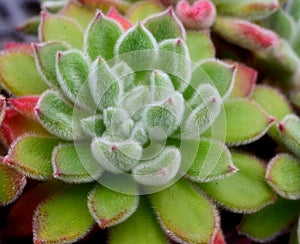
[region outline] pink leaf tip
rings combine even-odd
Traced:
[[[283,133],[285,129],[283,124],[282,123],[278,123],[278,128],[281,133]]]
[[[103,18],[103,14],[102,11],[97,11],[95,18],[98,19],[99,19]]]

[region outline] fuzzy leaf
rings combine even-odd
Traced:
[[[56,68],[57,76],[59,84],[61,88],[64,93],[70,100],[76,104],[81,107],[90,107],[89,104],[91,104],[90,97],[91,96],[88,89],[89,65],[87,59],[83,53],[76,51],[68,51],[64,52],[57,52]]]
[[[1,159],[0,164],[0,186],[1,184],[0,193],[0,206],[6,205],[14,201],[22,192],[26,184],[26,180],[25,176],[14,169],[3,163],[3,159]]]
[[[180,180],[170,187],[162,191],[153,194],[149,196],[159,220],[166,233],[169,237],[178,242],[195,243],[209,243],[215,234],[216,228],[219,224],[215,209],[211,203],[193,189],[187,182]]]
[[[227,178],[199,184],[200,188],[204,190],[207,194],[223,206],[234,212],[250,213],[258,210],[275,201],[275,194],[270,188],[265,180],[265,170],[262,164],[258,159],[239,153],[232,153],[233,164],[239,169],[236,173]]]
[[[175,89],[169,76],[165,73],[161,71],[157,70],[156,70],[152,72],[150,76],[150,88],[153,101],[160,101],[167,97],[169,95],[173,93]]]
[[[189,52],[191,60],[196,63],[203,59],[208,58],[214,58],[215,54],[215,49],[213,44],[210,38],[210,36],[209,32],[201,31],[187,31],[186,36],[187,34],[186,42]]]
[[[39,16],[35,16],[27,19],[17,26],[18,30],[24,32],[25,34],[34,35],[36,36],[38,33],[38,29],[40,22],[40,18]]]
[[[103,133],[105,129],[105,126],[103,121],[103,117],[100,115],[94,115],[96,116],[91,116],[83,118],[81,121],[81,126],[84,132],[88,134],[89,136],[94,137],[95,135],[97,136],[101,136]]]
[[[108,138],[99,137],[101,138],[94,138],[94,139],[91,145],[91,149],[94,157],[97,161],[102,167],[110,172],[117,174],[126,171],[130,170],[139,163],[139,161],[142,155],[142,149],[140,145],[134,141],[130,140],[119,142],[110,141]]]
[[[48,88],[39,74],[35,64],[33,56],[25,52],[15,51],[17,52],[5,52],[1,53],[0,58],[0,79],[3,86],[15,95],[19,96],[26,95],[33,95],[41,93]]]
[[[69,1],[65,6],[64,8],[60,10],[59,14],[63,15],[64,16],[69,17],[76,20],[80,26],[82,30],[85,30],[90,22],[93,18],[94,14],[94,12],[87,8],[79,4],[75,1]]]
[[[234,98],[241,97],[250,97],[255,87],[258,72],[255,70],[241,63],[239,63],[231,61],[227,61],[227,63],[228,63],[235,66],[236,68],[236,74],[235,76],[233,89],[230,95],[231,98],[236,97]]]
[[[274,118],[269,116],[254,102],[250,100],[244,99],[240,99],[236,100],[230,100],[224,104],[226,123],[226,143],[230,145],[237,145],[246,144],[254,141],[260,138],[267,132],[270,127],[274,122]]]
[[[49,42],[41,44],[33,44],[34,49],[35,53],[35,61],[41,76],[48,85],[52,87],[59,87],[59,86],[56,74],[56,60],[57,52],[60,51],[64,51],[68,49],[67,45],[64,43],[55,41],[53,42]]]
[[[91,185],[83,185],[77,186],[73,186],[66,190],[49,198],[39,205],[33,217],[33,234],[35,243],[41,243],[45,242],[49,243],[70,242],[74,242],[85,236],[92,226],[94,222],[88,210],[87,203],[87,198],[88,192],[91,188]]]
[[[42,17],[41,23],[39,29],[39,36],[40,40],[44,42],[51,41],[62,41],[67,43],[71,45],[72,47],[81,49],[83,44],[83,34],[79,25],[73,19],[62,16],[56,15],[50,15],[42,11],[41,17]]]
[[[294,114],[290,114],[285,116],[278,126],[280,133],[280,137],[285,146],[292,152],[299,157],[300,155],[300,149],[299,151],[300,145],[300,118]]]
[[[287,12],[288,12],[290,16],[292,16],[295,21],[298,21],[300,17],[299,13],[300,9],[300,1],[298,0],[294,0],[290,2],[289,3],[287,7]]]
[[[124,62],[118,62],[112,69],[112,70],[116,75],[120,81],[124,90],[126,92],[132,89],[134,85],[135,75],[134,71]]]
[[[41,123],[50,133],[55,135],[63,139],[68,140],[72,140],[80,136],[81,132],[80,130],[80,126],[76,124],[76,129],[73,124],[73,108],[63,100],[61,96],[57,92],[50,90],[48,90],[41,96],[38,103],[36,107],[36,114]]]
[[[199,87],[200,84],[204,84],[206,83],[211,85],[215,87],[219,92],[222,97],[226,98],[230,93],[233,87],[233,82],[235,75],[235,67],[213,59],[212,60],[208,60],[198,64],[193,71],[191,85],[186,92],[187,96]]]
[[[107,13],[107,16],[111,18],[121,25],[125,31],[126,30],[129,29],[129,28],[133,26],[132,25],[128,19],[124,17],[120,14],[118,12],[114,7],[111,7]]]
[[[217,179],[223,178],[234,173],[238,170],[234,165],[231,156],[231,154],[227,147],[221,142],[208,139],[201,139],[199,143],[197,154],[195,157],[195,161],[193,162],[186,175],[186,177],[192,180],[197,182],[206,181],[211,181]]]
[[[54,177],[63,181],[71,183],[78,183],[91,182],[97,180],[101,175],[104,171],[101,166],[97,163],[92,154],[90,150],[90,145],[76,143],[76,145],[70,144],[63,144],[58,146],[54,148],[52,155],[53,173]]]
[[[157,14],[163,11],[165,9],[164,8],[159,2],[153,1],[141,1],[139,2],[138,2],[131,7],[127,14],[127,18],[133,23],[144,20],[144,19],[153,14]]]
[[[167,239],[152,213],[151,207],[144,198],[141,198],[139,205],[137,209],[133,215],[124,222],[118,225],[111,228],[109,238],[111,244],[120,244],[118,243],[129,244],[135,243],[144,244],[152,243],[159,244],[166,244],[168,243]]]
[[[22,137],[18,139],[12,144],[7,156],[5,157],[5,161],[13,167],[27,176],[34,179],[42,180],[46,180],[52,178],[53,170],[52,172],[51,157],[53,148],[61,141],[55,138],[48,138],[44,137],[27,135]]]
[[[95,220],[102,229],[116,225],[117,225],[126,220],[134,213],[138,205],[139,201],[139,197],[135,195],[129,195],[113,191],[107,188],[97,184],[94,188],[90,193],[88,199],[88,204],[89,210],[91,214]]]
[[[180,152],[177,148],[173,147],[165,147],[161,153],[153,159],[146,161],[142,162],[133,168],[132,173],[134,179],[138,182],[144,185],[162,185],[167,183],[173,179],[176,175],[179,169],[181,161],[181,156]]]
[[[287,115],[292,113],[292,110],[288,102],[284,96],[277,90],[272,87],[268,86],[258,85],[255,89],[252,96],[252,99],[258,103],[267,113],[275,118],[278,123],[281,120]],[[277,125],[273,125],[268,132],[269,135],[278,142],[280,142],[281,141],[279,132],[278,127],[275,126]]]
[[[269,162],[267,167],[266,178],[267,181],[274,190],[281,196],[288,199],[300,199],[300,161],[296,159],[290,155],[286,154],[279,154]]]
[[[255,213],[244,216],[241,223],[239,227],[239,232],[247,235],[257,240],[264,241],[269,240],[273,238],[286,228],[298,217],[300,208],[300,202],[298,201],[284,200],[286,199],[279,198],[275,203],[268,206]]]
[[[89,26],[85,34],[85,41],[84,47],[92,60],[95,60],[99,56],[103,57],[104,59],[109,60],[113,58],[114,47],[118,39],[122,33],[120,25],[111,19],[104,16],[101,12],[97,12],[95,17],[93,21]]]
[[[23,97],[19,97],[15,98],[11,97],[9,98],[9,102],[13,107],[16,110],[21,114],[27,117],[32,119],[36,119],[34,111],[34,109],[38,101],[39,97],[37,96],[25,96]],[[0,105],[0,111],[1,109],[1,103]],[[1,119],[1,115],[0,117]]]
[[[175,14],[175,13],[171,7],[163,12],[158,14],[153,15],[146,19],[144,22],[145,27],[151,32],[157,41],[158,42],[160,42],[167,39],[171,39],[180,38],[185,39],[186,36],[184,26],[183,28],[182,24]]]
[[[213,0],[216,5],[218,12],[222,15],[231,15],[243,18],[254,19],[259,19],[267,17],[269,15],[280,7],[278,1],[279,0],[252,0],[236,1],[224,0],[226,1],[220,0]]]

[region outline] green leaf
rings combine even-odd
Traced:
[[[169,8],[163,12],[150,16],[145,20],[144,19],[144,24],[147,29],[151,32],[157,41],[158,42],[160,42],[164,40],[169,39],[181,38],[185,40],[186,36],[185,30],[182,24],[176,15],[173,9]]]
[[[299,151],[300,145],[300,119],[297,115],[293,114],[289,114],[284,117],[282,121],[278,124],[278,126],[280,133],[280,138],[281,140],[287,148],[297,156],[299,157],[300,155],[300,149]]]
[[[95,60],[99,56],[103,57],[105,60],[109,60],[113,58],[114,47],[119,37],[121,36],[122,32],[120,25],[116,22],[111,19],[106,17],[100,12],[101,11],[97,12],[93,21],[89,26],[85,33],[84,42],[84,48],[87,52],[92,60]]]
[[[71,144],[62,144],[54,148],[52,155],[52,161],[54,173],[53,172],[54,177],[63,181],[71,183],[78,183],[91,182],[96,180],[101,176],[104,171],[102,167],[97,163],[92,154],[89,144],[82,144],[76,143],[75,145]]]
[[[58,15],[50,15],[42,11],[42,18],[39,29],[39,36],[40,40],[44,42],[51,41],[62,41],[67,43],[71,45],[72,47],[81,49],[83,44],[83,34],[79,25],[73,19]]]
[[[272,239],[283,231],[298,217],[300,208],[300,201],[295,201],[287,200],[280,198],[274,203],[268,206],[255,213],[244,216],[241,223],[238,231],[262,242]]]
[[[261,108],[258,104],[250,100],[246,99],[237,99],[235,100],[230,100],[224,104],[226,123],[226,143],[230,145],[240,145],[247,144],[256,140],[260,138],[267,132],[270,127],[274,122],[274,118],[268,116]]]
[[[215,59],[211,59],[198,64],[193,71],[190,88],[185,93],[191,93],[191,90],[197,90],[200,84],[204,84],[206,83],[211,85],[215,87],[219,92],[221,96],[225,99],[229,95],[232,90],[234,82],[235,72],[235,67],[222,62]]]
[[[97,136],[101,136],[105,130],[105,126],[103,121],[103,117],[102,116],[97,114],[97,115],[86,117],[81,120],[81,126],[84,132],[90,136],[91,137]]]
[[[120,224],[128,219],[135,211],[138,205],[139,201],[139,197],[135,195],[129,195],[113,191],[107,188],[97,184],[94,188],[90,193],[88,199],[88,204],[89,210],[91,214],[100,227],[104,229],[105,228]]]
[[[43,91],[47,89],[47,85],[45,84],[36,67],[34,59],[32,55],[24,52],[14,51],[16,52],[2,52],[0,56],[0,79],[3,86],[10,92],[17,96],[28,95],[33,95],[42,93]]]
[[[179,169],[181,161],[181,155],[179,150],[175,147],[165,147],[159,155],[150,160],[143,161],[139,164],[133,168],[132,173],[134,179],[139,183],[145,185],[152,185],[154,186],[166,184],[172,180],[176,175]]]
[[[22,174],[19,173],[19,172],[5,164],[2,160],[1,158],[0,165],[0,186],[1,184],[0,193],[0,206],[6,205],[14,201],[22,192],[26,184],[26,177]]]
[[[202,60],[203,59],[210,58],[214,58],[215,54],[215,48],[210,38],[210,36],[209,32],[203,31],[187,31],[186,36],[187,34],[186,40],[186,44],[187,44],[191,60],[196,63]]]
[[[85,6],[80,5],[78,2],[74,1],[69,1],[65,6],[64,8],[60,10],[59,14],[63,15],[64,16],[69,17],[75,20],[80,26],[82,30],[85,30],[93,18],[94,14],[94,11],[85,7]]]
[[[94,222],[88,210],[87,203],[87,198],[88,192],[92,186],[83,184],[79,186],[73,186],[66,190],[47,199],[42,203],[40,204],[35,212],[33,219],[33,234],[35,243],[67,243],[74,242],[84,237],[89,231],[93,225]]]
[[[274,190],[281,196],[288,199],[300,199],[300,161],[296,159],[290,155],[286,154],[279,154],[269,162],[267,167],[266,178],[267,181]]]
[[[300,17],[299,10],[300,12],[300,1],[298,0],[294,0],[288,3],[290,4],[287,5],[287,9],[286,9],[290,16],[292,16],[295,21],[298,21]]]
[[[128,91],[133,89],[135,77],[135,74],[133,70],[124,62],[119,62],[111,69],[113,70],[120,81],[125,92],[129,92]]]
[[[200,182],[211,181],[217,179],[221,179],[238,171],[238,170],[234,165],[231,156],[231,154],[227,147],[221,142],[209,139],[202,138],[199,143],[197,154],[195,157],[195,160],[187,172],[186,177],[193,181]]]
[[[67,45],[65,43],[61,42],[53,41],[54,42],[49,42],[41,44],[33,44],[34,49],[35,53],[35,61],[41,76],[48,85],[54,87],[59,87],[59,86],[56,74],[56,64],[55,66],[57,53],[59,51],[64,51],[68,49]]]
[[[5,159],[10,165],[27,176],[34,179],[42,180],[46,180],[52,178],[53,173],[51,161],[51,157],[53,148],[61,141],[59,139],[27,135],[16,140],[11,147]]]
[[[287,100],[284,96],[280,91],[273,88],[273,87],[261,85],[257,85],[255,89],[251,98],[259,104],[267,113],[275,118],[278,123],[281,120],[287,115],[292,113],[292,110],[290,105]],[[278,128],[274,124],[267,133],[278,142],[280,142],[281,141]]]
[[[118,225],[111,228],[109,238],[111,244],[120,244],[118,243],[126,244],[130,244],[134,243],[145,244],[151,243],[160,244],[167,244],[168,242],[162,230],[153,215],[151,208],[145,199],[146,198],[141,198],[138,208],[132,216],[124,222]]]
[[[127,18],[133,23],[144,20],[144,19],[153,14],[159,13],[164,10],[164,8],[159,2],[153,1],[139,1],[131,7],[127,14]]]
[[[166,234],[175,241],[179,242],[194,243],[209,243],[214,236],[217,226],[219,225],[216,210],[210,202],[202,196],[186,182],[181,180],[170,187],[162,191],[153,194],[149,196],[162,227],[164,228]]]
[[[200,188],[206,192],[211,197],[223,206],[234,212],[248,213],[255,212],[271,203],[275,201],[275,193],[270,188],[265,179],[265,168],[259,160],[253,157],[239,153],[232,153],[233,164],[239,169],[236,173],[227,178],[204,183],[199,183]]]
[[[78,118],[73,118],[73,108],[68,104],[64,100],[56,91],[48,90],[42,94],[37,104],[36,109],[36,114],[41,123],[50,133],[55,135],[63,139],[72,141],[74,138],[78,138],[82,135],[82,131],[80,130],[80,126],[76,122]]]

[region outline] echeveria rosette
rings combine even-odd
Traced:
[[[14,140],[4,161],[18,171],[31,178],[50,182],[45,184],[56,184],[55,178],[65,183],[52,195],[44,200],[36,209],[33,221],[34,242],[73,242],[84,236],[96,222],[102,228],[111,227],[110,238],[111,243],[136,241],[148,243],[167,243],[164,233],[177,242],[206,243],[213,242],[220,234],[219,219],[216,208],[208,196],[233,212],[253,212],[274,201],[274,195],[264,180],[265,170],[259,160],[241,153],[231,153],[222,141],[232,145],[246,144],[262,136],[273,123],[273,119],[256,103],[249,98],[255,81],[255,71],[238,64],[230,65],[212,58],[202,59],[213,53],[206,50],[205,54],[190,52],[199,46],[203,50],[211,46],[207,36],[201,32],[187,32],[170,8],[164,12],[151,16],[128,29],[128,22],[120,17],[113,19],[98,11],[86,28],[86,19],[75,20],[71,16],[42,14],[39,37],[42,43],[33,44],[33,53],[13,50],[4,52],[0,59],[1,63],[19,64],[20,60],[26,60],[31,73],[27,72],[14,74],[12,66],[1,65],[2,81],[10,92],[18,91],[17,95],[36,95],[41,92],[36,89],[37,85],[41,91],[51,87],[41,94],[36,104],[32,96],[12,99],[10,104],[29,118],[40,122],[49,134],[31,128],[31,134],[22,135]],[[23,112],[28,108],[25,101],[31,101],[35,106],[35,114]],[[112,189],[106,188],[113,178],[118,184]],[[153,207],[162,227],[155,220],[149,204]],[[20,78],[25,82],[12,85],[11,81]],[[35,84],[22,89],[29,81]],[[238,186],[248,185],[247,192]],[[207,193],[206,197],[195,189]],[[189,57],[196,63],[193,67]],[[246,80],[247,85],[240,86]],[[192,186],[188,181],[196,182]]]

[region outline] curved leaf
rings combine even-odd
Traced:
[[[0,56],[0,79],[2,84],[7,90],[15,95],[19,96],[26,95],[35,95],[41,93],[48,88],[44,82],[37,69],[35,63],[33,56],[25,52],[15,51],[17,52],[2,52]]]
[[[74,242],[84,237],[89,231],[94,223],[94,222],[88,210],[87,203],[87,195],[92,186],[83,184],[79,186],[73,186],[68,189],[49,198],[39,205],[33,217],[33,227],[34,243],[59,243]]]
[[[126,15],[129,20],[133,23],[144,20],[146,18],[152,14],[156,14],[159,13],[164,10],[164,8],[159,2],[153,1],[140,1],[138,2],[132,6]]]
[[[290,155],[286,154],[279,154],[275,157],[268,163],[266,175],[266,179],[272,188],[281,196],[288,199],[300,199],[300,161]]]
[[[265,170],[261,162],[257,159],[241,153],[232,153],[232,158],[234,163],[239,170],[234,174],[227,178],[213,181],[206,183],[199,183],[200,188],[204,190],[207,194],[223,206],[234,212],[248,213],[257,211],[270,203],[274,202],[276,196],[265,180]]]
[[[129,244],[135,243],[144,244],[152,243],[159,244],[167,244],[168,242],[162,230],[156,220],[152,212],[151,208],[144,197],[141,199],[138,207],[134,214],[124,222],[118,225],[111,228],[109,238],[111,244],[120,244],[118,243]]]
[[[26,180],[25,176],[14,169],[3,163],[2,159],[1,158],[0,165],[0,186],[1,184],[0,193],[0,206],[6,205],[14,201],[22,192],[26,184]]]
[[[134,195],[129,195],[113,191],[107,188],[97,184],[94,188],[90,193],[88,199],[88,204],[89,210],[94,219],[102,229],[109,227],[120,224],[129,218],[135,211],[139,203],[139,197]]]
[[[5,162],[9,163],[13,167],[27,176],[34,179],[45,180],[51,178],[53,173],[51,162],[51,157],[53,148],[61,141],[59,139],[27,135],[22,137],[17,140],[12,144],[7,156],[5,158]]]
[[[181,180],[170,187],[162,191],[153,194],[149,196],[162,227],[164,228],[166,234],[175,241],[179,242],[198,243],[208,243],[215,237],[217,226],[219,225],[216,210],[211,203],[193,189],[187,182]]]

